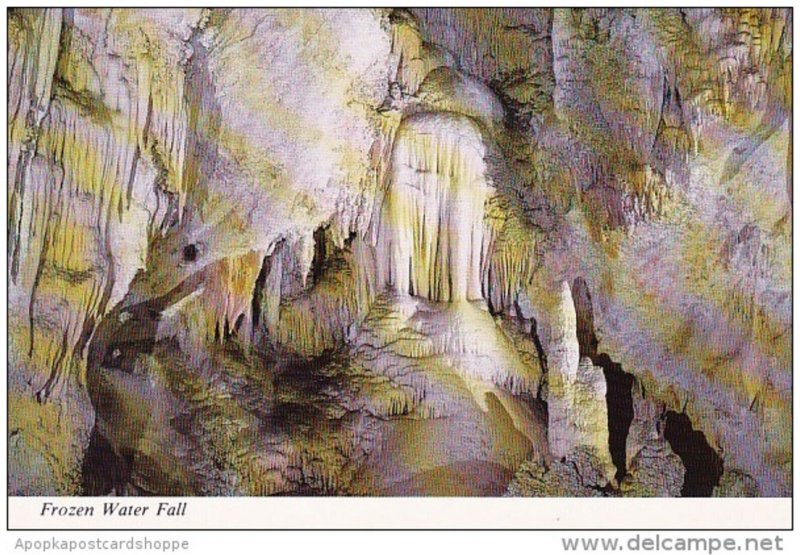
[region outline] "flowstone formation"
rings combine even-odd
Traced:
[[[391,160],[391,179],[380,222],[379,257],[389,263],[382,273],[386,284],[399,292],[441,302],[453,302],[482,299],[480,274],[483,245],[484,206],[488,191],[483,141],[476,125],[466,116],[424,113],[404,118],[396,135]]]
[[[8,64],[9,491],[13,495],[296,495],[787,496],[791,491],[792,12],[788,9],[63,9],[10,10]]]

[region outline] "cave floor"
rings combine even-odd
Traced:
[[[126,468],[129,484],[116,490],[192,495],[267,495],[271,494],[475,496],[503,494],[516,469],[529,458],[541,459],[546,451],[545,417],[533,409],[525,381],[528,371],[485,308],[471,303],[439,310],[424,302],[390,298],[376,304],[349,350],[311,359],[246,355],[233,344],[220,348],[209,361],[187,361],[175,341],[160,342],[151,355],[138,355],[127,373],[104,369],[113,379],[105,379],[102,395],[110,401],[98,410],[99,427]],[[143,413],[139,407],[156,407]]]

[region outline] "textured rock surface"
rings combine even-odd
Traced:
[[[602,497],[604,492],[597,484],[603,479],[602,464],[589,452],[582,450],[573,451],[571,460],[555,461],[548,467],[532,461],[525,462],[509,484],[506,496],[535,497]]]
[[[582,450],[592,453],[601,467],[601,479],[594,485],[603,486],[614,479],[615,470],[609,450],[608,415],[606,400],[606,384],[602,369],[593,365],[591,360],[585,357],[579,360],[579,348],[576,312],[569,285],[563,281],[552,320],[547,358],[548,362],[548,442],[551,455],[564,461],[572,459],[577,451]]]
[[[681,487],[683,483],[685,470],[679,457],[673,453],[666,444],[647,446],[638,453],[630,465],[630,474],[622,482],[620,489],[624,496],[641,497],[676,497],[681,495]]]
[[[789,495],[791,487],[792,12],[787,9],[301,9],[64,9],[10,9],[8,63],[9,487],[16,494],[134,493],[241,494],[309,493],[499,494],[522,464],[508,491],[522,495],[677,495],[693,484],[714,495]],[[696,453],[713,453],[711,466],[699,465]]]

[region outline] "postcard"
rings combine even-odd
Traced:
[[[517,530],[787,530],[792,528],[793,8],[563,7],[73,7],[56,5],[7,9],[7,529],[14,530],[512,529]],[[644,538],[661,550],[676,538]]]

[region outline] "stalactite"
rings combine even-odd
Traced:
[[[167,194],[181,195],[186,120],[182,100],[182,68],[169,64],[170,56],[179,57],[183,44],[159,34],[160,30],[137,19],[130,21],[118,14],[101,12],[76,22],[66,10],[59,52],[59,33],[53,28],[48,34],[56,43],[45,42],[39,49],[39,75],[27,92],[36,111],[37,141],[28,145],[28,164],[14,177],[19,186],[13,202],[19,202],[18,221],[12,225],[21,235],[12,240],[24,246],[12,250],[19,275],[17,295],[28,297],[30,325],[29,347],[35,367],[50,369],[50,376],[41,388],[42,398],[46,398],[71,370],[81,366],[82,350],[106,312],[122,298],[137,271],[145,266],[150,228],[160,228]],[[131,57],[127,68],[112,51],[93,51],[89,31],[99,25],[108,32],[124,32],[128,24],[143,24],[150,36]],[[114,93],[103,96],[96,74],[99,66],[118,79],[113,81]],[[60,12],[43,12],[46,28],[62,26]],[[36,325],[36,321],[55,317],[63,322],[56,328]],[[48,106],[43,96],[52,82],[52,100]]]
[[[270,343],[306,356],[319,356],[326,350],[341,347],[350,336],[372,304],[376,291],[374,272],[375,265],[373,249],[360,239],[354,238],[343,247],[329,254],[325,269],[314,286],[304,293],[287,299],[280,305],[280,291],[276,295],[277,278],[273,277],[273,273],[280,271],[280,267],[271,270],[267,277],[265,300],[265,325]]]
[[[483,295],[492,310],[498,312],[512,310],[520,292],[524,291],[530,282],[539,260],[538,251],[542,237],[540,231],[528,223],[525,217],[509,198],[499,193],[489,199],[486,204],[485,228],[481,274],[482,280]]]

